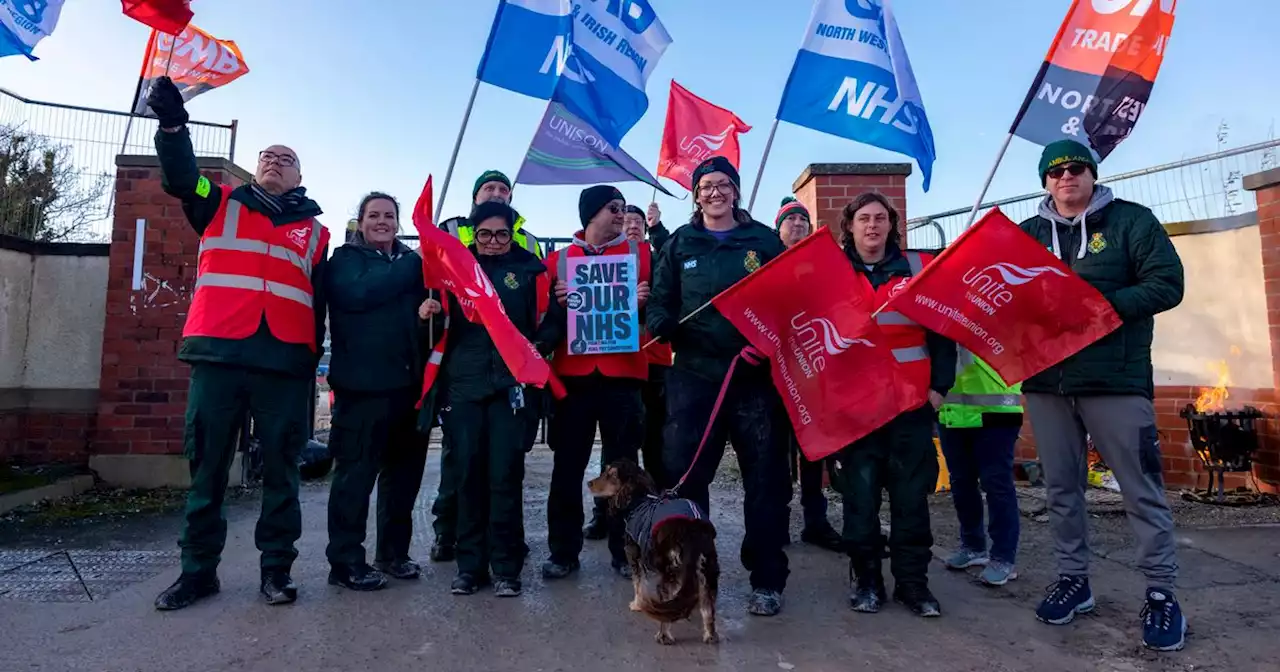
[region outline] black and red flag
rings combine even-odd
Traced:
[[[1091,147],[1099,160],[1105,159],[1132,131],[1147,104],[1170,39],[1177,0],[1074,0],[1012,127],[1010,132],[1042,146],[1063,139],[1073,139]]]

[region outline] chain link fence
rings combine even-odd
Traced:
[[[1254,193],[1242,189],[1243,176],[1280,166],[1280,139],[1264,142],[1100,179],[1099,183],[1110,187],[1118,198],[1135,202],[1150,208],[1161,222],[1166,224],[1213,219],[1257,211]],[[969,220],[970,206],[908,221],[908,246],[917,249],[938,249],[946,246],[963,232]],[[979,217],[997,206],[1013,221],[1018,222],[1034,216],[1046,192],[1041,191],[985,203],[981,206]]]
[[[116,156],[120,154],[154,155],[152,139],[157,128],[156,120],[122,112],[30,100],[0,87],[0,233],[45,242],[104,242],[110,239]],[[234,161],[237,123],[219,124],[193,121],[189,124],[196,156],[225,158]]]

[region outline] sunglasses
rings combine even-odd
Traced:
[[[1087,169],[1087,165],[1080,163],[1069,163],[1069,164],[1058,166],[1047,171],[1047,175],[1054,179],[1061,179],[1067,173],[1073,176],[1081,176]]]
[[[495,231],[484,229],[480,229],[475,232],[475,239],[481,243],[489,243],[495,241],[500,244],[504,244],[511,241],[512,237],[511,231],[505,229]]]

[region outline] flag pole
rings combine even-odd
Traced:
[[[753,210],[756,199],[767,161],[769,157],[774,139],[779,123],[779,119],[775,118],[770,131],[752,191],[747,210],[749,212]]]
[[[477,76],[464,113],[464,117],[457,137],[442,186],[439,200],[436,204],[433,219],[433,223],[438,223],[440,218],[451,179],[460,149],[469,121],[481,81]]]
[[[1006,137],[988,174],[975,203],[970,213],[969,218],[966,224],[966,229],[972,226],[976,219],[983,201],[1002,161],[1012,141],[1014,135],[1011,131]]]

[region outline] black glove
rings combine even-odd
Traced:
[[[189,120],[189,116],[184,106],[184,101],[177,87],[168,76],[160,76],[153,84],[147,98],[147,104],[157,116],[161,128],[175,128],[185,125]]]

